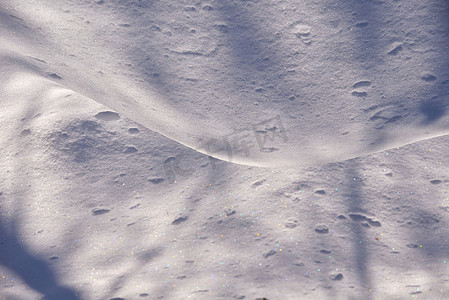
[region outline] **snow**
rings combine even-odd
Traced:
[[[136,0],[60,1],[3,0],[0,4],[0,138],[0,299],[343,299],[445,299],[449,293],[448,276],[449,169],[448,150],[449,117],[447,109],[449,86],[448,50],[449,4],[441,0],[417,1],[257,1],[140,1]]]

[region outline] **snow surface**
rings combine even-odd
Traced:
[[[449,112],[449,3],[445,0],[344,1],[340,0],[269,1],[251,0],[208,1],[78,0],[0,0],[0,194],[0,299],[77,299],[447,299],[449,294],[449,163]]]

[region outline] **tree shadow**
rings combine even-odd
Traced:
[[[10,127],[14,128],[6,139],[9,143],[9,150],[16,155],[9,166],[12,170],[8,176],[11,176],[12,189],[8,194],[2,195],[1,202],[5,201],[5,206],[11,201],[14,211],[14,216],[7,218],[0,217],[0,264],[24,280],[25,284],[35,291],[42,294],[44,300],[55,300],[62,299],[75,300],[80,299],[77,291],[71,288],[61,285],[57,277],[57,273],[50,267],[49,262],[47,262],[39,256],[38,252],[28,248],[20,237],[20,226],[23,222],[20,215],[24,210],[25,202],[31,199],[30,192],[33,188],[29,183],[29,172],[25,171],[32,163],[30,158],[20,153],[22,147],[32,147],[32,144],[20,139],[26,139],[30,134],[29,126],[35,120],[37,108],[41,105],[36,99],[44,98],[44,93],[41,91],[31,96],[31,99],[25,99],[29,102],[21,112],[12,115],[18,120],[21,120],[18,127]],[[10,57],[1,57],[7,61],[37,71],[35,67],[20,58]],[[5,211],[1,211],[0,214],[5,214]]]
[[[404,12],[410,10],[410,17],[423,22],[422,32],[408,31],[406,27],[407,23],[400,18],[394,18],[379,13],[375,6],[386,4],[379,1],[361,1],[357,2],[339,1],[339,7],[335,7],[348,17],[355,16],[354,41],[356,52],[355,57],[363,67],[362,71],[368,75],[371,69],[378,73],[392,61],[396,64],[402,63],[406,65],[416,45],[412,42],[419,34],[427,47],[426,51],[436,53],[429,58],[426,58],[423,73],[413,74],[415,82],[419,82],[410,95],[404,94],[398,100],[392,99],[387,99],[403,117],[409,113],[418,120],[417,124],[423,127],[435,125],[447,115],[448,107],[447,95],[449,91],[448,76],[449,57],[443,54],[449,50],[449,3],[445,1],[434,1],[423,5],[426,14],[434,17],[428,19],[423,12],[420,20],[410,7],[404,8]],[[435,214],[425,210],[417,200],[412,201],[403,199],[407,195],[401,195],[392,200],[400,207],[399,203],[405,201],[409,202],[410,207],[400,214],[412,218],[403,225],[410,235],[410,240],[419,240],[428,242],[426,249],[421,248],[419,253],[425,260],[435,256],[443,257],[448,247],[447,242],[429,237],[429,230],[434,231],[443,226]],[[363,212],[363,205],[361,201],[362,187],[349,179],[359,177],[358,170],[360,166],[356,159],[348,161],[351,167],[346,171],[348,180],[347,185],[351,191],[348,200],[348,208],[351,212],[355,211]],[[366,247],[363,242],[359,245],[355,242],[357,269],[362,286],[371,287],[371,282],[367,268],[369,259]],[[377,135],[374,139],[372,145],[388,142],[382,130],[377,130]],[[353,226],[352,231],[356,240],[364,241],[364,237],[360,227]],[[384,125],[389,126],[401,121],[399,116],[398,120],[387,120]],[[381,34],[389,27],[395,34]],[[412,242],[406,246],[410,248],[420,247]],[[401,103],[411,110],[404,111]],[[407,162],[403,161],[402,168],[407,168]],[[389,49],[384,46],[392,44]],[[424,261],[421,267],[425,266]]]
[[[46,262],[30,251],[19,239],[19,234],[16,229],[15,221],[7,223],[0,219],[0,264],[4,266],[22,278],[29,287],[38,292],[44,295],[43,300],[59,300],[63,299],[72,300],[76,300],[81,299],[75,290],[60,285],[53,271]]]
[[[445,1],[438,0],[424,3],[418,7],[398,1],[389,2],[381,1],[337,1],[330,6],[352,25],[351,31],[353,38],[350,56],[359,67],[354,69],[361,75],[371,79],[372,85],[376,87],[376,101],[379,105],[365,109],[362,113],[368,113],[369,124],[375,128],[366,131],[366,138],[371,141],[370,149],[386,148],[378,145],[391,145],[387,132],[394,131],[396,127],[417,126],[423,127],[432,126],[437,130],[448,128],[444,123],[436,124],[447,116],[448,106],[447,95],[449,91],[448,71],[449,59],[445,54],[449,49],[449,4]],[[413,26],[418,22],[422,23],[422,27],[418,30],[414,27],[407,26],[411,21]],[[394,87],[394,83],[408,87],[402,90]],[[415,64],[423,64],[417,74]],[[372,73],[379,75],[372,79]],[[368,94],[367,101],[372,96]],[[388,69],[387,76],[383,75]]]
[[[423,125],[429,125],[436,122],[447,114],[449,103],[447,96],[449,92],[449,57],[447,54],[449,50],[449,3],[446,1],[437,1],[429,6],[429,10],[432,10],[435,15],[433,23],[434,27],[429,30],[429,34],[434,43],[434,47],[433,51],[440,55],[434,58],[430,63],[431,67],[431,73],[427,73],[421,74],[421,78],[425,83],[430,85],[429,95],[422,95],[426,100],[420,101],[419,110],[424,116]]]
[[[427,125],[433,123],[437,121],[445,115],[447,110],[448,105],[448,101],[445,99],[438,99],[436,96],[429,101],[423,102],[422,101],[419,108],[421,112],[425,117],[423,124]]]
[[[353,267],[356,271],[356,275],[358,276],[359,283],[363,290],[368,290],[369,288],[373,288],[370,278],[370,271],[368,268],[369,257],[367,249],[367,239],[360,224],[351,221],[350,227],[353,241],[352,246],[352,251],[355,253],[354,258]],[[347,161],[348,166],[345,171],[346,183],[345,189],[349,191],[348,192],[345,203],[348,213],[365,213],[363,199],[363,183],[359,181],[361,177],[359,171],[360,165],[356,159]],[[360,295],[360,297],[367,297],[366,293],[365,295]]]

